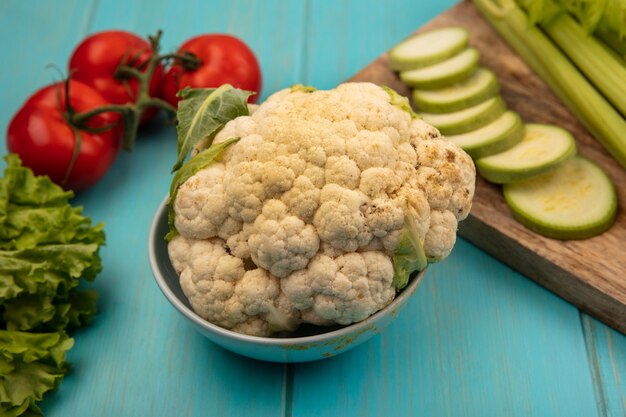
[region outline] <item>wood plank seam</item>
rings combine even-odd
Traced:
[[[594,395],[596,399],[596,403],[598,410],[598,415],[601,417],[609,417],[603,380],[594,339],[594,327],[593,319],[579,310],[581,325],[585,342],[585,345],[590,373],[594,384]]]
[[[299,80],[306,84],[310,83],[310,76],[309,72],[310,62],[309,63],[310,55],[309,50],[310,46],[311,18],[310,16],[311,6],[310,0],[304,0],[303,9],[303,22],[302,26],[303,32],[301,50],[301,61],[298,70],[300,74]]]
[[[91,5],[88,10],[89,10],[86,21],[86,27],[84,31],[83,32],[83,37],[88,33],[90,33],[92,29],[94,22],[96,13],[98,6],[99,0],[92,0]]]
[[[294,387],[295,365],[291,363],[286,363],[284,366],[284,375],[282,395],[282,417],[292,417],[293,413]]]

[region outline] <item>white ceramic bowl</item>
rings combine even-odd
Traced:
[[[169,229],[167,219],[168,208],[165,200],[159,207],[153,219],[149,237],[149,257],[153,273],[158,285],[168,301],[208,339],[226,349],[251,358],[275,362],[302,362],[328,358],[348,350],[364,342],[376,334],[380,333],[394,319],[416,290],[424,275],[424,271],[416,274],[402,292],[398,294],[391,304],[363,321],[342,327],[329,328],[304,326],[295,337],[281,338],[267,338],[240,334],[215,325],[198,316],[192,309],[179,284],[179,278],[169,260],[167,249],[167,243],[164,238]]]

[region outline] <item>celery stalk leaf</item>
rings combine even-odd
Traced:
[[[178,158],[171,172],[177,171],[183,164],[190,150],[200,141],[206,141],[206,147],[210,146],[214,137],[227,122],[241,116],[249,115],[247,103],[248,97],[253,94],[252,92],[236,89],[226,83],[218,88],[202,89],[194,89],[187,87],[179,92],[178,96],[183,98],[178,105],[177,117],[178,147]]]
[[[626,120],[616,109],[590,82],[549,37],[540,29],[532,26],[525,11],[517,6],[516,0],[473,0],[473,4],[477,7],[489,22],[517,53],[543,80],[554,93],[589,131],[622,166],[626,168]],[[606,62],[589,59],[598,68],[607,66]],[[617,91],[624,86],[618,83],[613,90]]]
[[[588,34],[593,32],[599,23],[605,11],[607,4],[607,0],[558,0],[563,5],[565,9],[577,19]]]
[[[423,247],[423,242],[418,234],[414,218],[410,213],[405,216],[405,222],[401,234],[400,240],[393,253],[392,260],[394,271],[394,285],[397,291],[403,289],[408,283],[410,276],[413,272],[420,271],[426,268],[428,262]]]
[[[558,14],[563,12],[563,8],[553,0],[517,0],[522,7],[528,10],[528,13],[530,24],[550,23]]]
[[[626,40],[626,0],[605,0],[606,2],[602,17],[598,25],[599,26],[604,28],[608,31],[614,32],[622,42],[622,46]]]

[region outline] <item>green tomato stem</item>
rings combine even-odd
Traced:
[[[185,51],[181,54],[169,54],[161,55],[162,59],[166,60],[171,59],[175,60],[179,64],[183,66],[187,70],[196,70],[203,63],[197,56],[190,52]]]
[[[148,36],[152,47],[152,53],[147,61],[138,66],[131,65],[137,60],[122,64],[117,68],[114,77],[120,80],[136,79],[138,83],[137,94],[133,103],[107,105],[77,114],[66,99],[66,107],[63,112],[66,120],[73,128],[91,133],[99,133],[114,128],[117,123],[99,128],[91,128],[87,126],[88,121],[93,117],[106,112],[114,112],[121,115],[123,126],[121,143],[124,150],[131,151],[133,147],[143,112],[150,108],[161,108],[171,116],[175,118],[176,108],[160,98],[150,96],[150,82],[157,68],[162,61],[177,60],[184,68],[193,70],[199,67],[202,62],[194,55],[187,52],[180,54],[160,54],[160,40],[162,33],[159,29],[155,36]],[[69,82],[66,82],[66,97],[69,97]]]

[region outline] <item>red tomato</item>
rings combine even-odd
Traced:
[[[9,125],[7,135],[8,150],[19,155],[24,165],[29,167],[38,175],[47,175],[56,183],[67,189],[78,191],[85,189],[98,181],[112,164],[120,148],[121,131],[118,127],[102,133],[92,134],[85,131],[80,132],[81,141],[78,156],[69,175],[63,184],[77,143],[74,131],[64,119],[61,109],[66,109],[65,91],[61,82],[44,87],[31,96],[15,115]],[[72,80],[70,84],[70,103],[76,112],[81,112],[109,104],[96,90],[80,82]],[[89,120],[88,126],[92,128],[104,127],[119,120],[119,115],[110,112],[95,116]]]
[[[214,88],[227,83],[241,89],[257,92],[249,98],[249,102],[255,103],[261,91],[262,81],[260,66],[252,50],[240,40],[232,36],[224,34],[205,34],[188,40],[180,47],[178,54],[189,51],[201,60],[200,67],[194,70],[189,70],[175,62],[166,73],[162,90],[163,97],[172,105],[176,107],[179,100],[175,93],[186,86],[194,88]]]
[[[137,67],[146,62],[152,53],[152,48],[148,41],[132,33],[119,30],[111,30],[93,34],[84,39],[75,49],[70,59],[69,68],[72,78],[95,88],[105,99],[114,104],[124,104],[134,102],[138,91],[138,80],[133,77],[125,79],[120,79],[115,76],[116,69],[122,64],[128,64],[130,60],[134,60],[132,66]],[[159,98],[163,75],[163,69],[160,64],[155,70],[149,86],[149,96]],[[156,108],[147,110],[141,117],[144,122],[155,116],[158,110]]]

